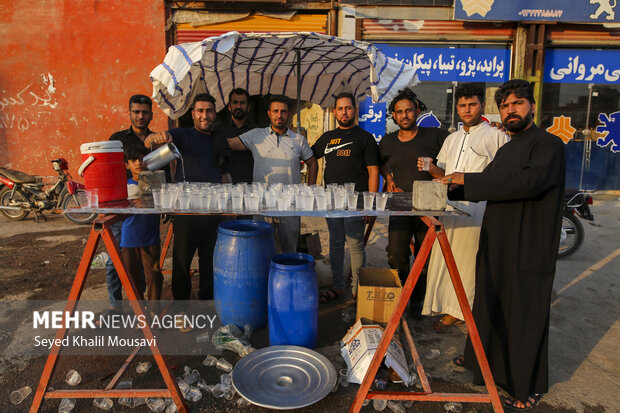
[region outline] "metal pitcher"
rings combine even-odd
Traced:
[[[149,171],[154,171],[159,169],[176,159],[181,159],[182,157],[175,145],[171,143],[168,143],[163,145],[149,154],[143,158],[143,162]]]

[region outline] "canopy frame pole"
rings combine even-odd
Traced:
[[[300,51],[299,47],[296,51],[297,78],[297,134],[300,135],[301,133],[301,122],[300,118],[301,110],[301,100],[300,96],[301,92],[301,60]]]

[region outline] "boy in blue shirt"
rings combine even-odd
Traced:
[[[160,215],[141,215],[129,215],[123,222],[121,233],[121,244],[123,257],[129,273],[138,289],[139,300],[144,300],[143,292],[139,287],[141,283],[141,273],[143,268],[146,285],[146,299],[151,300],[160,300],[163,282],[163,277],[159,263],[160,251],[160,223]],[[141,145],[129,145],[124,151],[126,167],[131,173],[132,177],[127,180],[128,185],[137,185],[140,172],[144,171],[143,157],[148,153],[145,147]]]

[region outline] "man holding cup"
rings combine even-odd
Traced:
[[[473,83],[463,83],[456,88],[455,95],[457,112],[464,126],[447,137],[437,157],[438,164],[425,164],[422,158],[418,158],[418,170],[426,168],[433,177],[438,178],[454,172],[481,172],[493,159],[497,150],[509,140],[508,136],[500,130],[491,126],[482,119],[485,106],[485,88]],[[468,217],[457,217],[445,216],[440,218],[451,246],[465,292],[470,306],[473,301],[475,286],[475,262],[482,220],[486,202],[457,202],[458,208],[468,213]],[[438,241],[433,246],[429,266],[426,293],[422,315],[446,314],[432,325],[435,331],[440,331],[464,319]]]
[[[414,161],[420,157],[429,157],[435,159],[449,133],[443,129],[418,127],[416,121],[420,111],[421,103],[411,89],[405,88],[390,102],[389,109],[395,122],[399,127],[398,131],[386,135],[379,144],[381,172],[386,182],[388,192],[398,192],[411,191],[415,180],[433,180],[432,175],[427,171],[420,171]],[[401,282],[405,284],[410,268],[410,242],[415,235],[414,242],[415,253],[419,251],[427,229],[420,217],[416,216],[390,216],[388,231],[388,244],[387,248],[388,262],[391,268],[397,269]],[[410,311],[412,315],[419,316],[422,308],[426,287],[426,265],[411,295]]]
[[[354,183],[354,190],[360,192],[364,191],[377,192],[379,183],[379,156],[377,144],[373,136],[356,125],[357,110],[354,96],[349,93],[341,93],[336,99],[333,111],[339,126],[335,129],[324,133],[311,148],[317,160],[325,156],[324,179],[325,184],[335,184]],[[371,217],[349,217],[347,218],[326,218],[329,233],[330,253],[330,262],[333,278],[333,288],[324,292],[320,297],[320,301],[325,303],[336,299],[345,294],[344,255],[345,239],[351,256],[352,289],[355,296],[357,284],[357,273],[360,267],[365,265],[366,256],[363,238],[364,234],[365,222]]]

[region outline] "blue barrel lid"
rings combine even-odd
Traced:
[[[285,253],[274,256],[271,261],[271,266],[277,269],[282,270],[300,270],[313,269],[315,265],[315,260],[311,255],[303,253]]]
[[[218,228],[218,232],[227,235],[238,237],[258,237],[272,234],[273,230],[271,224],[264,221],[256,220],[231,220],[229,221],[225,221],[220,224]]]

